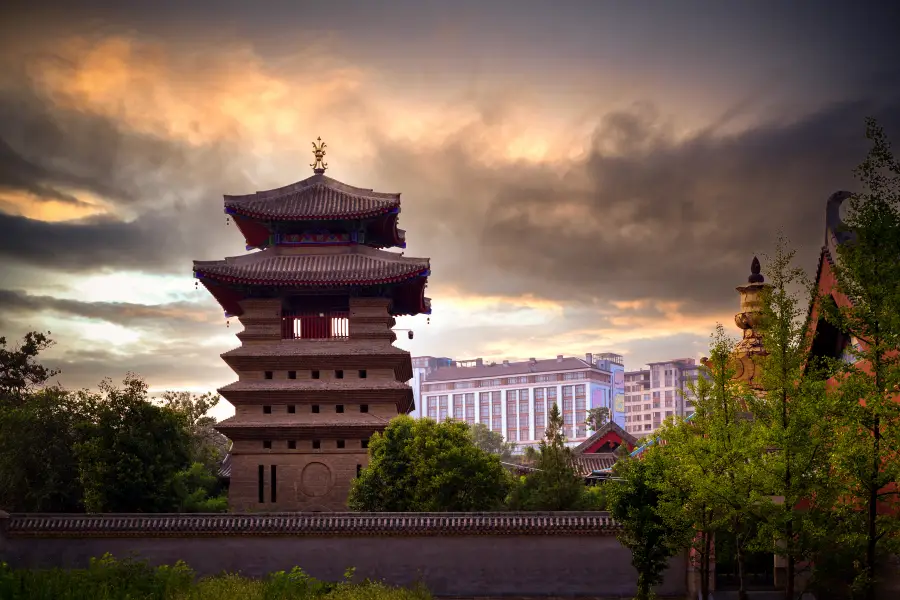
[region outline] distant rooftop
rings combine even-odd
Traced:
[[[550,373],[564,371],[591,369],[605,372],[609,372],[583,359],[572,357],[565,357],[561,355],[554,359],[530,359],[526,361],[493,363],[485,364],[484,360],[480,358],[463,361],[457,361],[454,366],[439,368],[427,377],[427,382],[450,381],[465,379],[471,379],[503,377],[514,375],[525,375],[537,373]]]

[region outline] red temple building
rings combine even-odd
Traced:
[[[430,313],[430,300],[424,296],[430,268],[429,259],[408,257],[384,249],[405,246],[404,232],[397,227],[401,195],[350,186],[325,176],[325,144],[314,144],[314,176],[285,187],[241,196],[224,196],[225,211],[246,239],[248,254],[215,261],[194,261],[194,274],[230,316],[238,318],[245,329],[237,334],[242,346],[221,355],[239,380],[218,390],[235,408],[235,415],[219,423],[216,428],[231,440],[229,502],[231,511],[344,511],[351,482],[366,464],[369,437],[384,430],[392,417],[411,412],[413,405],[411,356],[393,345],[395,316]]]

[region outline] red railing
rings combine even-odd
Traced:
[[[317,313],[301,313],[284,310],[282,318],[282,339],[302,339],[306,340],[317,339],[328,339],[345,338],[349,336],[348,314],[343,312]]]

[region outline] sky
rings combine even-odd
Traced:
[[[876,116],[893,139],[900,137],[900,9],[887,2],[515,0],[278,1],[11,2],[0,17],[0,335],[14,341],[30,330],[49,331],[57,343],[45,356],[65,387],[95,387],[104,376],[119,380],[129,371],[145,377],[152,389],[212,390],[236,379],[218,355],[238,345],[239,322],[228,323],[216,301],[192,279],[191,262],[243,254],[243,239],[223,214],[222,198],[286,185],[310,176],[311,142],[320,136],[328,144],[328,175],[352,185],[402,193],[401,226],[408,232],[406,255],[430,257],[433,315],[399,319],[398,326],[416,331],[396,343],[416,355],[509,360],[603,352],[621,352],[629,369],[669,358],[703,355],[717,322],[736,335],[733,318],[752,257],[770,252],[780,232],[789,239],[801,266],[813,271],[824,236],[825,201],[833,191],[857,189],[852,169],[866,157],[865,117]]]

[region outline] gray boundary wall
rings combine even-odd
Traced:
[[[356,577],[380,580],[393,585],[425,584],[435,596],[553,596],[632,597],[637,576],[630,563],[630,553],[615,537],[617,527],[606,512],[573,513],[316,513],[181,515],[20,515],[0,516],[0,558],[14,567],[86,567],[90,558],[109,553],[119,558],[137,557],[155,564],[172,564],[181,559],[201,575],[212,575],[227,571],[255,577],[298,566],[311,575],[324,580],[340,580],[348,567],[356,568]],[[664,583],[656,590],[661,596],[684,597],[687,589],[686,555],[672,558]]]

